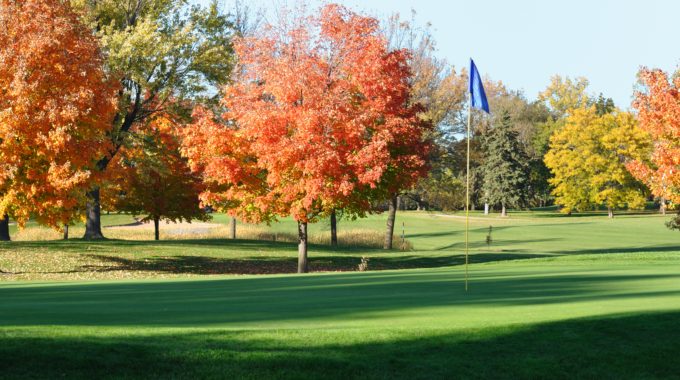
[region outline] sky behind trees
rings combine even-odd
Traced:
[[[675,18],[680,12],[680,2],[669,0],[597,0],[544,1],[534,0],[506,1],[502,0],[472,1],[406,0],[336,0],[340,3],[381,18],[398,11],[408,20],[412,8],[417,11],[416,19],[419,24],[431,23],[440,55],[458,68],[467,66],[468,57],[473,57],[483,75],[488,75],[495,80],[501,80],[513,89],[523,89],[528,99],[534,99],[540,91],[546,87],[552,75],[585,76],[590,80],[590,91],[612,97],[618,106],[625,109],[630,106],[638,68],[643,65],[671,71],[679,64],[675,47],[678,35]],[[296,1],[266,0],[244,0],[249,6],[271,9],[286,3],[293,5]],[[219,0],[228,7],[234,0]],[[308,3],[315,7],[323,2],[317,0]],[[210,0],[194,0],[206,4]]]

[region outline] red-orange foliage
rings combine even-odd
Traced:
[[[160,220],[176,222],[197,220],[207,220],[208,216],[199,206],[199,195],[204,189],[201,179],[190,170],[186,161],[180,154],[180,144],[176,128],[179,123],[166,116],[157,116],[148,123],[135,125],[132,129],[133,136],[127,145],[121,148],[108,167],[107,175],[110,185],[102,188],[102,202],[107,208],[143,216],[142,221],[154,221],[157,227]],[[158,230],[155,235],[158,239]]]
[[[416,107],[408,106],[410,73],[406,50],[389,51],[376,19],[359,15],[339,5],[325,5],[315,16],[285,15],[282,19],[288,21],[266,26],[260,35],[237,40],[234,45],[240,64],[236,70],[239,74],[234,83],[225,89],[224,105],[228,111],[218,123],[206,109],[195,110],[196,124],[186,130],[184,151],[195,170],[202,171],[206,180],[214,190],[203,194],[203,202],[234,205],[232,212],[249,221],[258,222],[289,214],[302,223],[311,222],[335,209],[344,209],[360,215],[369,210],[371,199],[411,186],[426,170],[427,145],[423,136],[428,127],[418,120]]]
[[[57,227],[71,221],[77,212],[85,192],[93,178],[94,157],[101,157],[107,149],[105,134],[111,127],[112,116],[116,106],[113,94],[116,90],[107,79],[96,39],[88,28],[84,27],[66,2],[58,0],[0,0],[0,214],[9,213],[22,225],[30,216],[35,216],[40,222]]]
[[[675,77],[671,83],[666,73],[658,69],[652,70],[644,68],[640,71],[639,77],[646,91],[636,93],[636,97],[633,105],[639,112],[639,126],[653,137],[653,150],[651,155],[647,160],[631,162],[628,167],[632,174],[647,185],[655,196],[662,197],[675,203],[680,203],[680,77]]]

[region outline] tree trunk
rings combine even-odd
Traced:
[[[660,200],[660,210],[659,210],[662,215],[666,215],[666,201],[665,197],[661,197]]]
[[[236,238],[236,227],[237,221],[235,217],[233,217],[231,218],[230,231],[230,238],[233,240],[237,239]]]
[[[154,238],[157,242],[159,239],[159,224],[160,218],[156,216],[155,216],[153,220],[154,222]]]
[[[308,239],[307,230],[307,223],[298,222],[298,235],[299,239],[298,252],[298,273],[308,273],[308,266],[307,243]]]
[[[490,204],[486,203],[484,205],[484,215],[488,215],[489,213],[489,205]]]
[[[331,239],[331,246],[336,247],[337,247],[338,243],[337,234],[337,223],[336,212],[337,211],[333,210],[330,216]]]
[[[100,190],[99,187],[94,187],[91,191],[87,193],[86,216],[86,230],[83,238],[87,240],[95,240],[104,239],[101,228]]]
[[[9,226],[9,217],[6,213],[1,219],[0,217],[0,241],[10,241]]]
[[[612,208],[610,207],[608,207],[608,218],[610,218],[610,219],[614,217],[614,213]]]
[[[502,217],[506,217],[507,215],[506,207],[504,203],[500,204],[502,205],[501,214]]]
[[[397,209],[398,205],[398,195],[393,195],[389,202],[389,206],[387,222],[387,227],[384,244],[384,250],[391,250],[392,248],[393,235]]]
[[[69,238],[69,225],[67,224],[66,223],[63,227],[63,240],[68,240]]]

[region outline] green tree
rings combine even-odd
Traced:
[[[615,104],[611,98],[605,98],[601,92],[597,99],[592,102],[596,109],[597,114],[601,116],[605,114],[611,113],[616,110]]]
[[[234,64],[231,40],[234,32],[229,18],[220,12],[215,1],[207,8],[190,5],[184,0],[133,0],[122,2],[118,0],[72,0],[72,4],[83,13],[83,17],[96,33],[106,57],[106,69],[112,75],[119,77],[122,88],[118,95],[119,111],[113,120],[113,131],[110,135],[112,146],[110,153],[98,160],[97,170],[104,171],[130,135],[132,126],[143,123],[152,116],[160,113],[186,118],[196,102],[209,102],[215,98],[217,88],[228,81]],[[88,193],[86,232],[83,238],[90,239],[103,238],[100,220],[100,200],[99,187],[95,186]]]
[[[482,189],[482,196],[485,202],[494,205],[500,204],[502,217],[507,215],[506,207],[517,207],[521,205],[526,195],[527,174],[527,157],[519,142],[517,131],[513,129],[509,113],[503,112],[485,137],[484,142],[485,160],[481,167],[483,179]]]
[[[570,213],[574,210],[579,211],[595,209],[600,205],[605,205],[609,212],[609,218],[613,217],[613,209],[625,207],[635,209],[644,207],[646,188],[633,178],[626,168],[627,160],[640,158],[649,150],[650,142],[649,136],[637,126],[637,122],[632,114],[620,111],[599,115],[595,106],[573,110],[571,115],[565,119],[565,125],[551,137],[549,150],[545,157],[546,166],[551,170],[554,176],[550,181],[554,188],[553,193],[556,197],[556,202],[562,206],[562,212]]]

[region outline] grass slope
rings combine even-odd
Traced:
[[[238,276],[205,275],[205,269],[216,266],[222,274],[244,259],[254,265],[294,260],[294,246],[287,243],[217,240],[181,240],[156,243],[146,241],[66,242],[15,242],[0,246],[0,268],[27,269],[29,274],[4,274],[0,279],[0,378],[271,378],[294,379],[398,378],[409,379],[460,378],[680,378],[680,249],[675,232],[665,230],[662,216],[628,215],[609,220],[599,215],[567,218],[548,213],[516,214],[510,219],[477,216],[473,219],[471,281],[469,293],[463,292],[463,266],[431,267],[461,263],[461,218],[423,213],[402,214],[414,251],[400,252],[313,246],[313,265],[338,266],[369,254],[372,265],[421,269],[300,275]],[[356,222],[356,228],[382,229],[382,216]],[[64,282],[75,275],[87,278],[145,278],[133,280]],[[115,257],[95,262],[110,268],[87,268],[77,258]],[[492,246],[484,242],[489,223],[494,226]],[[51,262],[67,258],[75,260],[61,270]],[[293,223],[285,221],[271,228],[286,231]],[[148,279],[168,275],[184,278]],[[33,269],[36,262],[44,263],[40,270]],[[21,281],[26,278],[57,281]]]
[[[474,266],[470,293],[463,292],[460,268],[296,276],[276,276],[168,281],[127,281],[90,283],[4,283],[0,285],[0,367],[5,378],[99,378],[118,377],[141,378],[319,378],[449,378],[456,377],[533,378],[539,377],[670,378],[680,373],[680,362],[676,360],[680,342],[680,261],[675,255],[634,253],[480,264]]]
[[[296,269],[296,243],[255,240],[230,240],[214,236],[204,239],[198,239],[189,235],[186,239],[160,241],[117,239],[99,242],[90,242],[74,239],[67,241],[18,241],[0,245],[0,271],[0,280],[62,280],[171,278],[223,274],[293,273]],[[473,263],[579,254],[617,252],[679,252],[677,232],[667,230],[663,224],[665,217],[654,215],[622,215],[611,221],[600,214],[568,217],[549,212],[533,213],[514,213],[510,218],[474,216],[471,222],[471,251]],[[329,245],[315,244],[310,247],[310,266],[312,271],[355,271],[363,256],[370,257],[369,268],[374,270],[424,268],[459,265],[464,262],[464,219],[459,215],[414,213],[398,213],[398,232],[405,225],[406,237],[413,246],[412,250],[386,252],[380,249],[346,245],[333,250]],[[384,214],[352,222],[340,222],[340,230],[374,231],[380,240],[385,223]],[[266,229],[270,235],[295,232],[294,221],[284,220]],[[113,215],[104,217],[104,223],[109,225],[124,224],[132,219],[128,215]],[[310,227],[310,235],[320,236],[328,232],[328,223],[320,222]],[[493,227],[493,242],[489,247],[485,241],[489,226]],[[227,218],[217,214],[215,222],[227,223]]]

